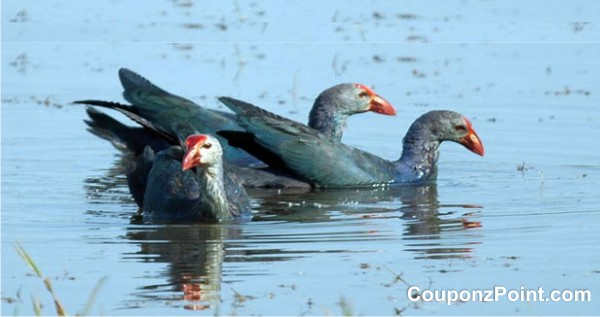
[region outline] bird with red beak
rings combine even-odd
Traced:
[[[218,99],[238,115],[240,123],[252,137],[247,135],[223,134],[229,141],[240,145],[248,153],[267,158],[266,162],[286,167],[291,173],[309,181],[314,187],[361,187],[402,183],[414,183],[434,181],[437,176],[437,160],[439,156],[439,145],[445,141],[453,141],[461,144],[474,153],[484,156],[483,144],[468,119],[459,113],[446,110],[430,111],[417,118],[411,125],[402,142],[402,155],[397,161],[388,161],[372,154],[343,144],[334,140],[324,140],[321,135],[302,128],[296,123],[268,112],[253,105],[228,97],[223,97]],[[252,144],[245,145],[238,140],[251,140]]]
[[[232,180],[229,174],[224,172],[222,156],[223,152],[220,142],[213,136],[206,134],[193,134],[186,137],[184,149],[179,146],[173,146],[157,154],[152,167],[148,175],[146,191],[144,197],[143,205],[144,215],[150,216],[154,221],[179,222],[223,222],[249,215],[250,211],[249,199],[242,185]]]
[[[375,93],[372,89],[365,85],[357,83],[344,83],[329,88],[322,92],[316,99],[310,112],[308,125],[329,137],[334,141],[341,141],[346,122],[350,116],[366,112],[372,112],[385,115],[392,116],[396,115],[396,110],[387,100]]]
[[[188,137],[185,142],[186,150],[182,163],[182,170],[185,171],[198,166],[206,168],[220,161],[221,161],[223,152],[220,144],[218,140],[210,135],[196,134]]]

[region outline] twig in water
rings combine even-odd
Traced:
[[[42,279],[44,284],[46,288],[53,298],[57,315],[61,316],[65,316],[66,314],[65,310],[63,306],[53,290],[52,285],[49,278],[44,278],[42,273],[33,260],[25,250],[20,244],[21,243],[15,242],[15,248],[17,252],[40,279]],[[34,301],[34,310],[36,310],[36,306]]]

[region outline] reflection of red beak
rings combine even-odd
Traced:
[[[380,96],[375,93],[372,89],[365,85],[361,84],[355,84],[357,88],[361,89],[364,93],[370,97],[370,106],[367,111],[370,111],[386,115],[396,115],[396,111],[394,107],[386,100]]]
[[[464,137],[460,139],[460,143],[462,144],[468,149],[477,154],[481,156],[484,156],[484,148],[482,143],[479,137],[473,129],[470,129],[468,134]]]
[[[182,170],[184,171],[192,168],[200,164],[200,160],[201,158],[199,148],[206,142],[207,138],[205,135],[190,135],[186,140],[185,144],[188,151],[185,153],[182,164]]]

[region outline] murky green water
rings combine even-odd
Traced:
[[[2,1],[2,314],[32,315],[31,295],[40,299],[45,314],[54,312],[49,294],[13,249],[18,240],[50,279],[69,313],[81,312],[92,289],[103,276],[108,276],[93,305],[92,314],[127,315],[158,314],[342,314],[345,308],[355,314],[597,314],[600,291],[600,151],[600,116],[597,86],[600,69],[599,4],[592,1],[475,2],[471,1],[418,2],[324,2],[199,2],[175,0],[146,3],[111,1],[79,2]],[[486,157],[479,158],[455,143],[442,145],[437,185],[370,191],[332,191],[305,193],[253,192],[254,221],[240,225],[149,226],[132,223],[130,216],[138,209],[129,195],[117,150],[85,131],[83,108],[67,104],[75,99],[92,98],[122,101],[116,72],[119,67],[129,67],[166,89],[209,107],[219,107],[214,96],[229,95],[245,99],[304,123],[313,99],[322,89],[340,82],[361,82],[372,86],[400,110],[396,118],[366,114],[351,119],[343,141],[390,159],[400,156],[401,140],[409,124],[423,112],[434,109],[455,109],[471,119],[486,148]],[[495,303],[437,303],[408,301],[407,288],[414,285],[424,289],[489,289],[499,285],[512,289],[589,289],[592,293],[592,302],[526,303],[503,299]]]

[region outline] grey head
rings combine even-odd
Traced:
[[[395,115],[396,112],[393,106],[386,100],[377,94],[370,88],[362,84],[350,83],[342,83],[329,88],[324,91],[316,98],[309,116],[309,126],[319,131],[337,141],[341,141],[347,118],[352,115],[370,111],[386,115]]]
[[[483,157],[484,151],[483,145],[479,137],[473,128],[470,120],[461,114],[453,111],[445,110],[434,110],[426,113],[413,122],[405,136],[403,142],[403,155],[416,151],[423,151],[432,146],[437,150],[437,146],[444,141],[452,141],[461,144],[471,151]]]

